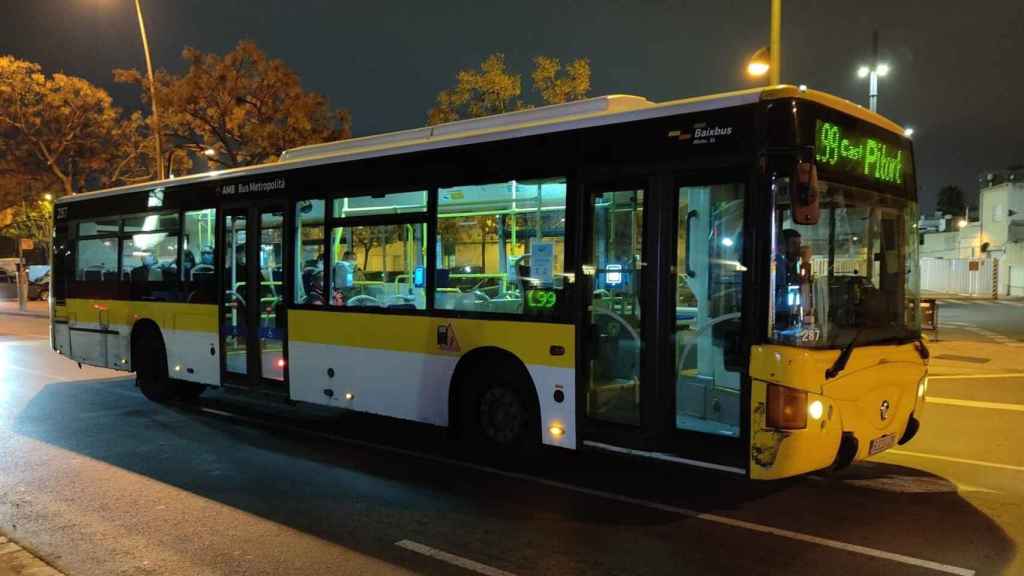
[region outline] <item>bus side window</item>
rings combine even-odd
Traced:
[[[184,288],[184,297],[187,302],[202,303],[217,303],[216,289],[215,250],[216,210],[212,208],[199,210],[185,212],[184,224],[183,228],[181,278]]]
[[[295,304],[323,306],[325,302],[324,293],[324,250],[325,202],[321,199],[297,201],[295,209],[295,250],[293,287]]]
[[[537,317],[551,317],[557,315],[564,297],[564,258],[566,179],[559,177],[536,180],[521,180],[443,188],[438,191],[437,289],[435,303],[436,308]]]

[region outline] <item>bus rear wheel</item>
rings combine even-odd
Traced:
[[[175,389],[169,378],[166,353],[162,338],[152,330],[146,330],[136,341],[133,352],[133,362],[136,372],[136,384],[146,398],[154,402],[165,403],[175,398]]]

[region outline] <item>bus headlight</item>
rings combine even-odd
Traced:
[[[801,429],[806,428],[809,409],[807,401],[807,392],[768,383],[767,390],[767,402],[766,425],[771,428],[788,429]]]
[[[822,418],[824,409],[823,404],[820,400],[813,400],[808,406],[808,413],[812,419],[816,420],[820,420]]]

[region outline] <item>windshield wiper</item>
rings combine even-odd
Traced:
[[[841,350],[840,354],[832,366],[825,371],[825,379],[828,380],[834,378],[845,368],[848,361],[857,342],[864,330],[862,327],[855,334],[851,340]]]

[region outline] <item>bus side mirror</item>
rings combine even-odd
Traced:
[[[820,218],[820,207],[816,166],[811,162],[800,162],[797,166],[798,177],[796,186],[791,195],[793,221],[797,224],[804,225],[816,225]]]

